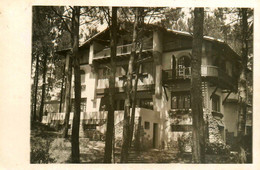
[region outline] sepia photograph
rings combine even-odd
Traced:
[[[31,87],[30,96],[30,164],[68,164],[72,163],[91,164],[95,163],[102,164],[106,163],[117,164],[123,163],[136,164],[162,163],[171,164],[253,164],[253,66],[254,8],[218,7],[184,7],[110,6],[45,6],[35,5],[31,7],[32,13],[31,73],[30,82]]]

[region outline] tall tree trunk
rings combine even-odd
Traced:
[[[129,135],[129,129],[130,121],[129,123],[130,117],[131,98],[132,94],[132,85],[133,71],[133,67],[134,61],[136,57],[137,36],[138,17],[138,15],[136,15],[135,14],[135,18],[133,32],[133,39],[132,44],[131,55],[129,60],[127,77],[126,84],[126,95],[124,113],[123,134],[123,141],[121,153],[121,158],[120,162],[122,163],[126,163],[128,162],[128,158],[129,140],[130,140]],[[138,8],[135,8],[135,10],[136,14],[138,13]]]
[[[192,134],[193,141],[192,150],[192,159],[194,163],[203,163],[205,159],[204,150],[205,150],[204,127],[203,113],[202,104],[203,100],[202,99],[202,89],[201,84],[202,86],[201,75],[201,60],[202,54],[203,32],[204,9],[205,8],[195,8],[194,15],[195,16],[194,21],[194,29],[192,47],[192,52],[191,67],[192,71],[191,80],[191,97],[192,119],[192,123],[193,127]]]
[[[50,95],[50,93],[49,95],[51,83],[48,81],[48,85],[46,93],[46,96]],[[52,67],[49,69],[50,71],[48,78],[49,79],[51,80],[53,72],[52,74],[53,70],[53,68]],[[53,59],[51,59],[50,62],[53,63]],[[46,74],[47,74],[47,73],[46,72]]]
[[[36,121],[37,119],[37,99],[38,83],[38,79],[39,63],[39,55],[35,56],[37,57],[36,60],[35,76],[34,84],[35,83],[34,85],[35,89],[34,93],[35,93],[34,97],[34,101],[32,102],[34,102],[33,107],[34,105],[33,112],[33,121]]]
[[[111,163],[112,157],[113,146],[114,128],[114,105],[115,85],[115,77],[116,67],[115,62],[117,43],[117,9],[116,7],[112,7],[112,21],[110,31],[110,51],[111,49],[110,67],[109,86],[109,101],[108,106],[107,125],[106,135],[105,148],[104,163]]]
[[[136,65],[136,69],[135,71],[136,75],[134,79],[133,95],[132,98],[132,105],[131,118],[130,122],[129,137],[129,147],[131,147],[132,143],[134,127],[135,123],[135,118],[136,100],[137,88],[139,76],[140,68],[140,62],[137,62]],[[141,26],[141,30],[142,29],[144,22],[144,17],[142,15],[144,8],[140,8],[136,9],[139,10],[136,14],[138,18],[138,20],[139,30]],[[143,41],[140,36],[142,33],[139,32],[139,34],[137,36],[140,41],[140,48],[138,58],[138,60],[140,60],[142,55]]]
[[[66,65],[65,67],[66,64],[64,64],[63,69],[62,82],[61,86],[60,99],[59,109],[59,113],[61,113],[62,109],[63,98],[63,94],[64,88],[63,89],[65,77],[65,69]]]
[[[43,80],[42,89],[41,102],[40,106],[39,119],[38,119],[40,123],[42,120],[44,106],[45,96],[46,84],[46,80],[47,64],[47,57],[46,52],[43,58],[43,71],[42,75],[43,74],[42,76]]]
[[[134,127],[135,123],[135,117],[136,101],[137,89],[139,77],[141,73],[140,72],[140,68],[141,64],[138,62],[136,65],[136,75],[134,79],[133,95],[132,100],[132,108],[130,124],[129,141],[129,147],[131,147],[133,138]],[[141,59],[142,51],[143,42],[141,42],[141,45],[138,57],[138,61],[139,60]]]
[[[65,108],[65,117],[63,131],[63,137],[66,138],[68,137],[69,122],[71,109],[71,88],[72,70],[72,61],[71,54],[67,54],[66,59],[65,73],[66,75],[66,81],[65,88],[66,86],[65,93],[65,104],[64,102]]]
[[[244,154],[246,148],[245,143],[245,134],[246,124],[247,104],[247,77],[246,73],[248,60],[248,38],[249,34],[248,30],[248,9],[243,7],[240,11],[242,16],[242,25],[241,23],[242,31],[242,68],[239,80],[239,120],[238,139],[240,160],[238,160],[242,163],[246,163],[247,161],[246,157]]]
[[[72,145],[72,163],[79,163],[80,161],[79,139],[80,116],[81,93],[81,88],[80,69],[80,59],[78,54],[79,40],[79,24],[80,12],[80,8],[79,6],[75,6],[73,10],[72,17],[72,35],[71,33],[72,39],[72,52],[74,67],[74,79],[75,90],[74,88],[75,94],[74,113],[72,131],[72,137],[71,141]]]
[[[242,68],[239,81],[239,103],[240,107],[239,112],[240,116],[239,117],[239,131],[238,135],[240,139],[245,135],[246,116],[246,111],[247,93],[247,87],[246,81],[247,83],[246,72],[248,60],[248,23],[247,8],[243,8],[241,9],[242,21],[242,25],[241,23],[242,31]]]
[[[129,146],[130,148],[132,144],[133,134],[135,122],[135,117],[136,101],[137,88],[139,76],[140,65],[139,63],[137,64],[136,75],[134,79],[133,95],[132,102],[132,108],[130,121],[129,136]]]

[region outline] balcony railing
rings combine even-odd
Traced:
[[[133,44],[129,44],[125,45],[117,46],[117,56],[130,54],[131,53],[132,45]],[[103,58],[110,57],[110,48],[106,48],[101,51],[95,54],[94,55],[94,59]],[[150,43],[144,43],[143,46],[143,50],[142,50],[143,52],[147,51],[151,51],[153,49],[153,45],[152,42],[148,42]],[[136,51],[139,52],[139,50]]]
[[[92,111],[94,112],[89,111],[87,112],[81,112],[80,115],[80,119],[82,123],[89,124],[97,124],[102,125],[106,122],[107,118],[107,111]],[[65,117],[65,113],[64,112],[62,113],[48,113],[48,115],[43,117],[42,123],[49,124],[56,122],[57,122],[63,125]],[[152,110],[147,109],[143,108],[136,108],[136,117],[146,115],[154,115],[154,111]],[[114,120],[115,124],[116,124],[124,119],[124,111],[120,110],[116,110],[114,113]],[[74,112],[71,112],[70,115],[70,120],[72,123],[73,117]]]
[[[225,72],[219,68],[215,66],[203,65],[201,67],[201,76],[204,77],[213,77],[218,78],[220,82],[225,82],[231,84],[229,85],[234,85],[236,82],[236,80]],[[177,68],[175,72],[174,73],[172,69],[168,70],[163,70],[163,80],[183,79],[190,78],[191,78],[191,67],[180,67],[182,68]]]
[[[173,75],[174,73],[172,69],[168,70],[163,70],[164,78],[165,79],[171,80],[172,79],[181,79],[190,78],[191,76],[191,67],[181,67],[176,69],[176,73],[177,74]],[[201,68],[201,76],[206,77],[214,77],[222,76],[225,78],[231,77],[227,75],[228,74],[224,72],[219,69],[218,67],[214,66],[210,66],[202,65]]]

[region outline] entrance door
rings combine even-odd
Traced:
[[[153,148],[157,148],[158,146],[158,124],[157,123],[153,123]]]

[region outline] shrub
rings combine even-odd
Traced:
[[[31,140],[31,144],[30,161],[32,163],[51,163],[55,161],[55,159],[51,158],[49,154],[49,151],[50,141],[39,137],[35,137],[35,138]]]
[[[55,158],[56,163],[61,163],[68,162],[70,161],[71,149],[71,143],[68,139],[60,138],[55,138],[50,144],[49,148],[49,153],[51,158]]]
[[[218,155],[220,154],[225,155],[229,155],[230,153],[230,146],[223,143],[206,143],[205,153],[208,154]]]
[[[192,141],[191,137],[192,139],[192,134],[190,133],[183,133],[182,135],[178,137],[178,145],[179,153],[181,154],[185,152],[189,152],[191,149]]]

